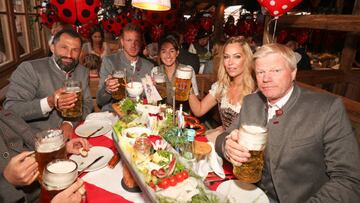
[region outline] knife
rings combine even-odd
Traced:
[[[94,160],[94,161],[84,168],[78,173],[78,178],[82,173],[86,172],[84,171],[86,170],[96,163],[97,162],[105,156],[101,156],[97,158]]]
[[[104,128],[102,125],[101,127],[97,129],[86,137],[88,139],[89,138]]]
[[[204,183],[206,186],[210,186],[218,182],[223,182],[229,180],[237,180],[237,178],[235,177],[231,178],[227,178],[218,180],[205,180]]]

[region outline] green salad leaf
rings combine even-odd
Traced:
[[[125,98],[125,99],[120,101],[120,103],[121,111],[127,114],[132,114],[130,113],[135,112],[135,107],[137,103],[133,100],[129,98]]]

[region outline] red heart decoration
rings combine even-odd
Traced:
[[[290,10],[301,2],[301,0],[258,0],[261,6],[265,7],[272,16],[280,16]]]
[[[200,23],[202,27],[203,28],[207,31],[209,31],[211,29],[212,25],[212,18],[210,17],[201,17],[200,19]]]

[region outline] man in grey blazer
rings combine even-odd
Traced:
[[[259,91],[244,98],[239,120],[234,122],[230,130],[220,135],[216,141],[216,151],[235,165],[240,165],[250,159],[249,150],[238,143],[238,128],[244,124],[250,124],[268,127],[268,141],[265,153],[265,164],[262,179],[258,184],[265,191],[272,202],[296,203],[313,202],[338,202],[347,203],[360,202],[360,162],[359,147],[341,99],[327,94],[322,94],[303,89],[294,84],[296,73],[296,60],[294,52],[285,46],[277,44],[269,44],[261,47],[254,55],[255,65],[255,70]]]
[[[68,137],[72,131],[73,127],[71,122],[66,122],[59,111],[73,107],[76,100],[76,93],[68,93],[64,94],[63,84],[66,79],[81,81],[83,98],[83,110],[82,119],[93,110],[93,105],[88,84],[88,69],[79,64],[79,57],[81,50],[82,43],[80,35],[71,29],[64,29],[55,34],[52,45],[50,47],[51,51],[54,53],[52,57],[47,57],[21,63],[11,76],[9,86],[4,103],[4,108],[12,110],[25,120],[31,126],[38,129],[61,128]]]
[[[131,24],[127,24],[123,29],[121,34],[120,41],[123,47],[123,50],[111,55],[105,56],[102,61],[100,72],[99,88],[97,92],[97,104],[101,107],[102,111],[112,111],[111,105],[112,101],[112,93],[118,90],[119,86],[124,84],[119,84],[117,79],[112,77],[112,72],[115,70],[125,70],[127,82],[134,81],[141,82],[141,78],[145,77],[146,74],[149,74],[153,67],[153,64],[149,61],[139,56],[141,50],[142,38],[141,29],[137,25]]]
[[[31,127],[14,113],[10,111],[1,111],[0,107],[0,202],[38,202],[40,194],[40,184],[35,180],[39,174],[38,165],[34,157],[30,156],[34,148],[34,135],[39,131]],[[52,203],[59,202],[81,202],[81,195],[79,189],[82,185],[82,181],[77,181],[68,189],[58,195],[53,199]],[[67,152],[79,154],[79,147],[83,147],[89,150],[89,144],[84,138],[76,138],[67,143]]]

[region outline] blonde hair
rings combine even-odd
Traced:
[[[225,43],[222,49],[219,67],[218,72],[218,89],[216,93],[216,97],[218,100],[221,96],[222,98],[224,88],[226,88],[230,86],[231,79],[227,72],[226,71],[224,64],[224,52],[227,45],[232,44],[238,43],[241,47],[244,54],[243,56],[245,60],[243,65],[244,70],[242,74],[242,87],[241,94],[239,102],[241,105],[243,97],[251,93],[252,93],[255,88],[255,83],[252,75],[253,67],[253,54],[251,49],[247,42],[245,41],[243,37],[230,37]]]
[[[257,50],[254,55],[254,61],[258,60],[257,59],[265,57],[271,54],[279,54],[284,60],[287,65],[291,70],[295,70],[297,67],[297,63],[296,56],[294,51],[288,47],[284,45],[276,43],[270,43],[272,44],[268,44],[264,45],[257,49]]]

